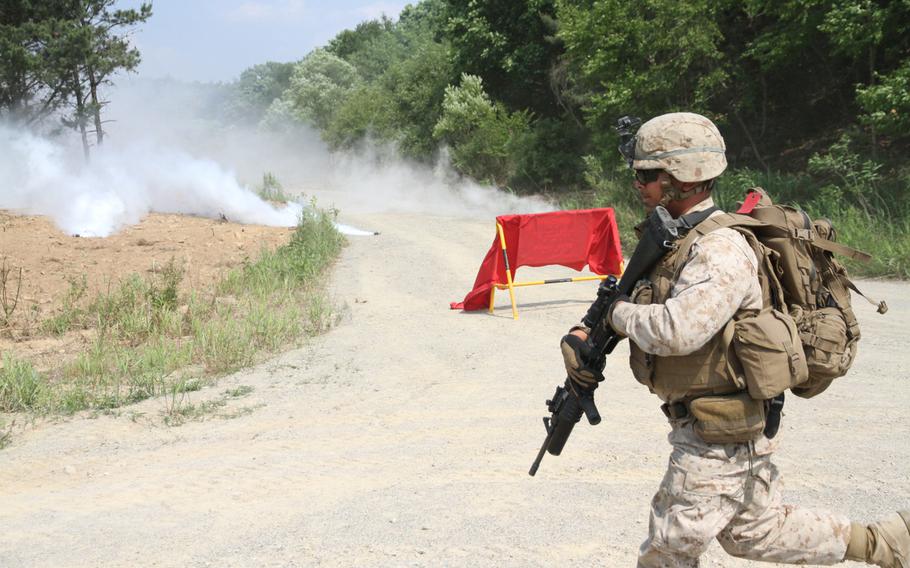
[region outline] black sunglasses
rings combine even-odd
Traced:
[[[636,180],[643,185],[657,181],[662,170],[656,169],[652,169],[642,170],[634,169]]]

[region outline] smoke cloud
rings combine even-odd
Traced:
[[[104,146],[93,150],[90,162],[86,164],[76,136],[51,137],[20,131],[0,123],[0,208],[50,216],[65,233],[104,237],[140,220],[150,212],[179,213],[216,218],[223,216],[235,222],[276,226],[293,226],[310,199],[315,197],[317,205],[339,207],[342,221],[347,212],[405,212],[489,218],[498,214],[552,210],[552,206],[543,200],[522,198],[459,177],[447,166],[444,151],[435,167],[400,159],[393,148],[366,144],[354,151],[332,154],[314,131],[303,129],[278,134],[262,132],[254,127],[225,129],[210,111],[220,86],[128,79],[110,96],[112,102],[105,115],[110,121]],[[300,202],[277,208],[251,190],[267,171],[280,179],[287,194],[299,196]],[[349,234],[370,234],[342,224],[338,227]]]

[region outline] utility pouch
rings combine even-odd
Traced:
[[[785,391],[806,381],[808,377],[807,361],[796,325],[792,317],[779,311],[771,309],[764,309],[756,315],[736,321],[734,326],[733,345],[736,356],[742,368],[749,396],[759,401],[770,399]]]
[[[645,352],[638,347],[634,342],[630,340],[630,365],[633,375],[638,382],[650,388],[653,388],[654,356]],[[631,299],[633,303],[641,305],[648,305],[652,303],[654,291],[652,282],[645,280],[641,280],[637,284],[632,294]]]
[[[811,377],[822,379],[833,379],[843,376],[850,367],[856,354],[856,342],[849,336],[847,324],[839,307],[827,307],[811,311],[804,311],[796,307],[793,313],[806,354],[809,373]]]
[[[757,439],[764,431],[766,414],[764,402],[752,398],[747,391],[735,394],[714,396],[705,396],[694,399],[689,403],[689,411],[695,419],[694,430],[706,443],[743,443]]]

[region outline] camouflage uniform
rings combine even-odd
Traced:
[[[652,501],[648,537],[640,549],[639,567],[694,567],[715,537],[730,555],[752,559],[789,563],[833,564],[843,561],[850,535],[850,521],[845,517],[795,508],[781,503],[779,473],[770,460],[777,443],[762,436],[754,442],[738,444],[709,444],[693,432],[693,419],[670,420],[672,430],[667,438],[673,447],[666,475]],[[670,297],[664,304],[638,305],[624,302],[615,306],[610,323],[644,351],[662,356],[690,354],[712,339],[739,309],[761,308],[762,300],[756,257],[743,236],[731,229],[718,229],[695,242],[672,287]],[[692,207],[689,213],[714,206],[710,197]],[[670,403],[682,397],[684,393],[657,393]]]

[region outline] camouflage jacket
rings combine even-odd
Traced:
[[[758,276],[758,260],[744,237],[733,229],[723,228],[702,237],[695,242],[673,282],[669,299],[663,304],[638,305],[626,301],[616,305],[612,313],[610,322],[616,331],[627,336],[644,351],[659,356],[687,355],[697,350],[711,340],[740,309],[760,309],[762,305],[762,294]],[[687,213],[703,210],[715,205],[710,197],[692,207]]]

